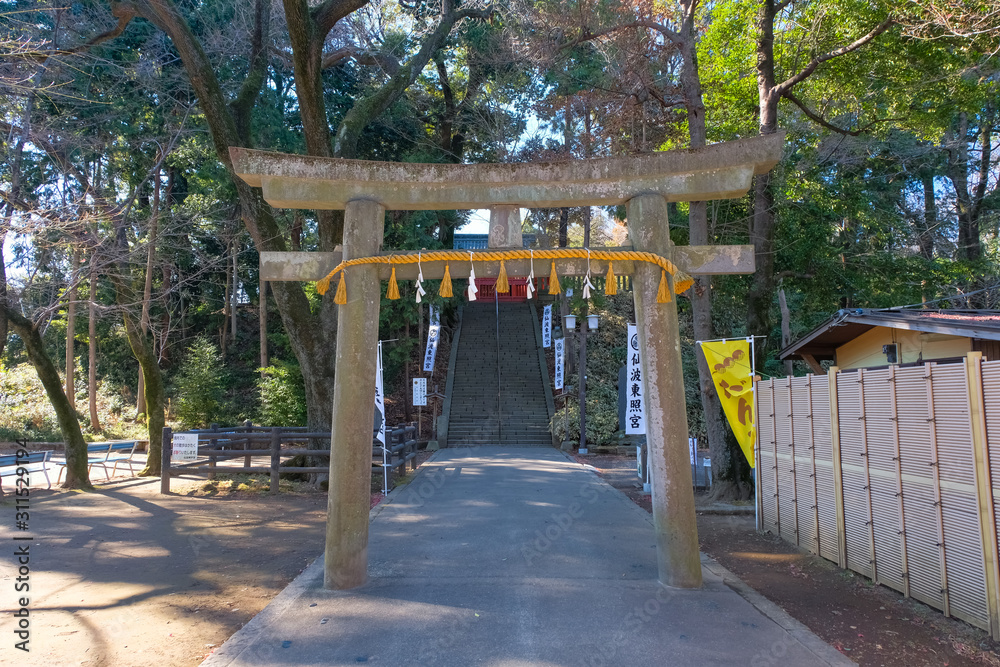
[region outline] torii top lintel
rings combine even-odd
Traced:
[[[436,164],[384,162],[311,157],[235,148],[229,150],[236,173],[251,186],[261,187],[266,201],[276,208],[317,209],[344,209],[348,201],[359,199],[374,200],[388,210],[440,210],[484,208],[507,205],[534,208],[611,205],[621,204],[640,194],[659,194],[669,201],[697,201],[740,197],[748,191],[753,175],[768,172],[781,158],[784,132],[691,149],[677,150],[627,157],[586,159],[544,163]]]

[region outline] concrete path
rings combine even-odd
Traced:
[[[442,450],[423,465],[411,484],[397,490],[373,512],[369,547],[370,583],[351,592],[322,591],[322,563],[320,558],[263,611],[203,663],[211,667],[277,665],[487,665],[493,667],[627,665],[792,665],[801,666],[854,664],[710,560],[703,559],[705,586],[697,591],[672,590],[657,584],[652,520],[647,513],[589,471],[554,449],[486,447]]]

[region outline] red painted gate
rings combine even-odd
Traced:
[[[507,277],[510,288],[507,293],[495,294],[494,289],[496,278],[476,278],[477,300],[488,301],[493,301],[495,296],[498,302],[525,302],[527,298],[527,278]],[[537,295],[540,290],[548,290],[548,277],[535,278],[535,294]]]

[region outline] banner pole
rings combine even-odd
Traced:
[[[757,396],[756,388],[755,361],[755,341],[753,336],[748,336],[747,339],[749,343],[751,355],[750,373],[753,403],[752,403],[754,412],[753,416],[754,430],[754,465],[753,469],[755,488],[754,486],[755,502],[755,523],[757,531],[761,531],[761,521],[759,483],[759,432]]]

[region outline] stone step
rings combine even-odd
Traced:
[[[454,375],[449,446],[498,444],[551,446],[548,425],[549,418],[545,402],[544,376],[539,364],[531,310],[527,304],[506,304],[500,307],[498,323],[496,306],[490,302],[465,306]],[[497,340],[498,332],[503,342],[498,347]]]

